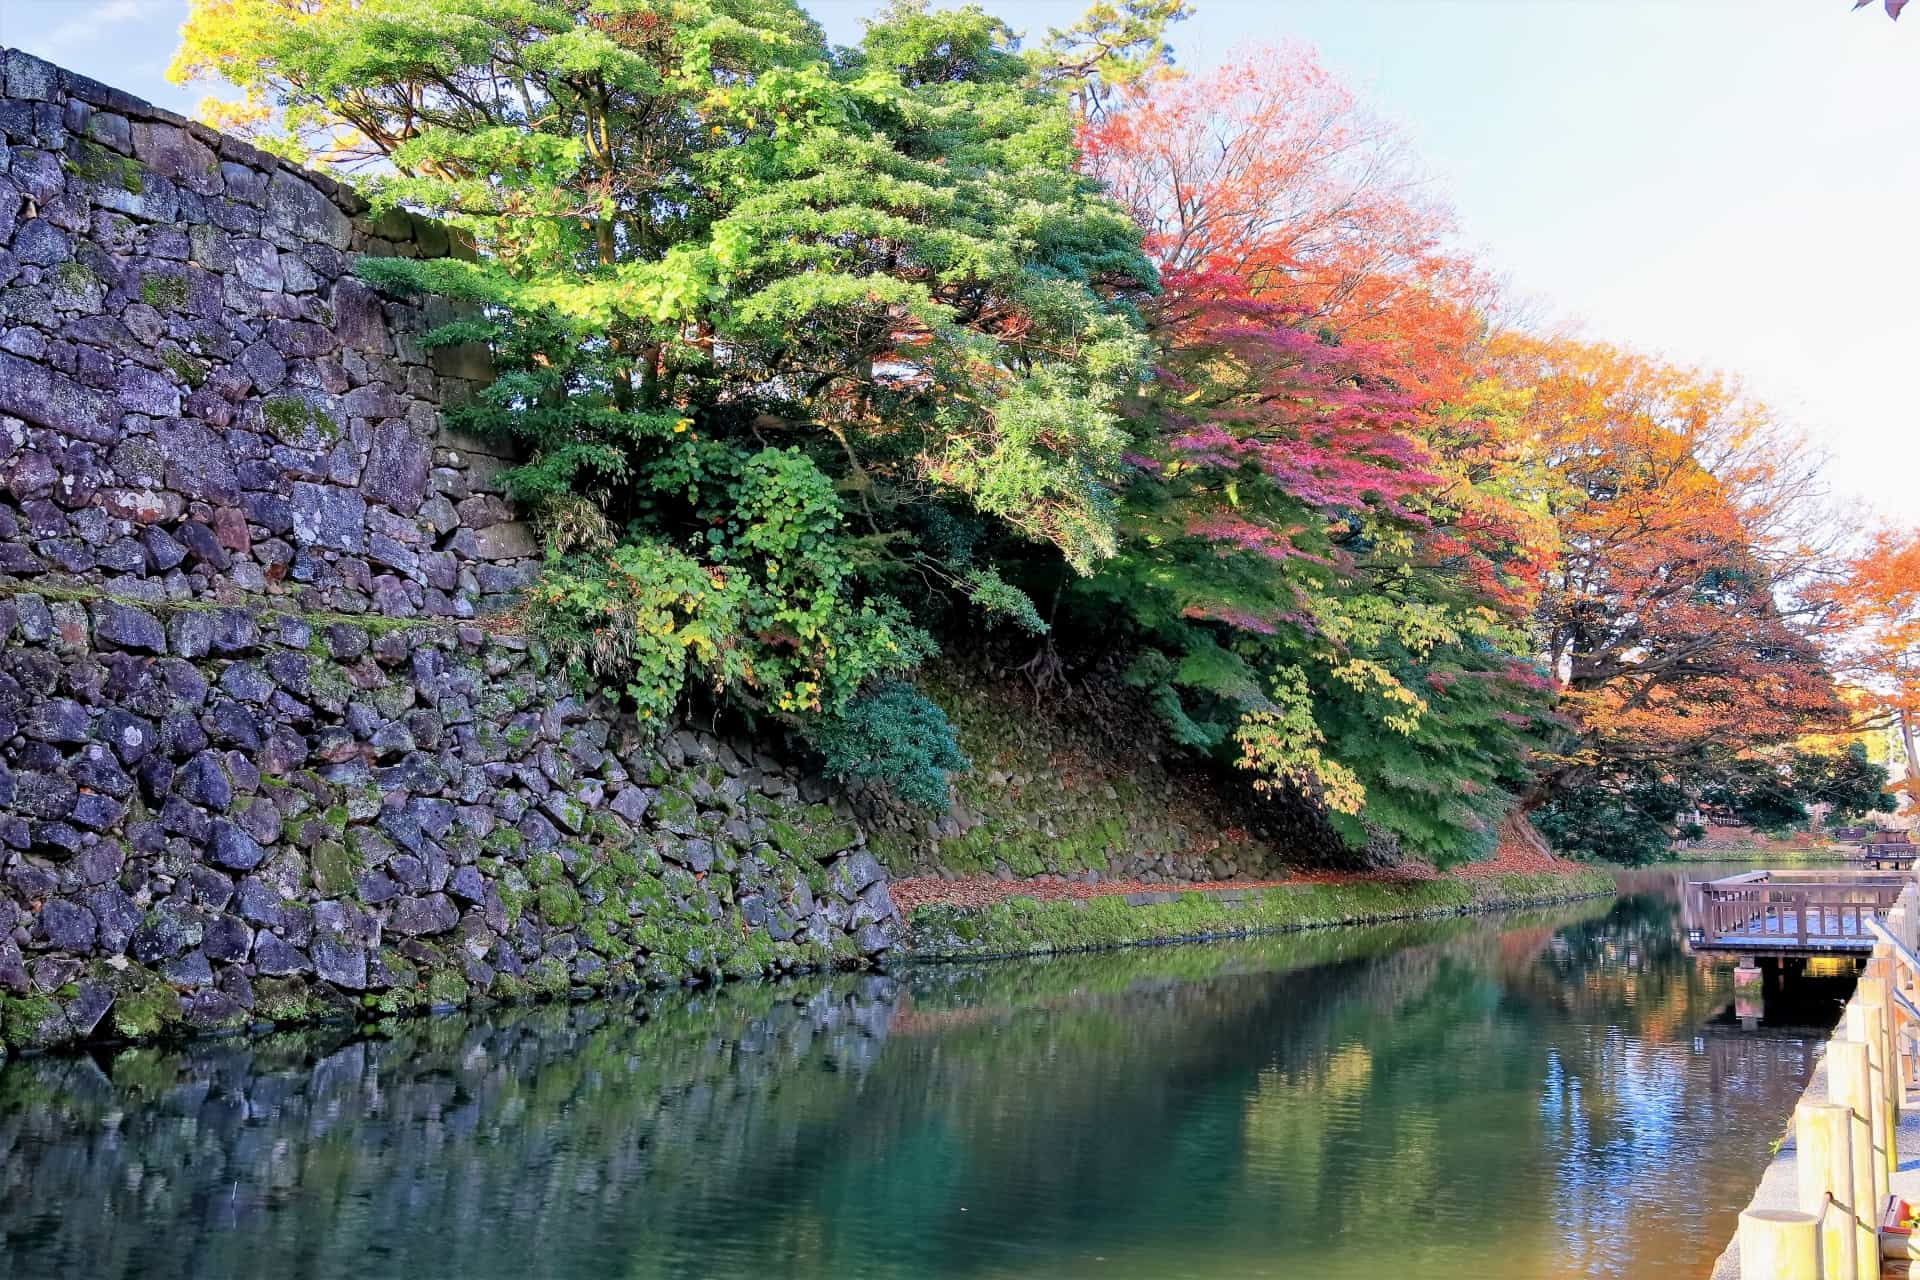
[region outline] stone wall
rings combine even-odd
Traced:
[[[538,650],[488,617],[535,573],[535,541],[504,500],[499,453],[446,432],[439,413],[487,377],[484,351],[422,351],[417,335],[450,311],[383,298],[351,275],[356,255],[455,253],[443,229],[407,216],[373,220],[349,190],[19,51],[0,51],[0,730],[0,1041],[21,1045],[455,1004],[468,999],[859,963],[896,945],[898,924],[882,869],[817,787],[774,758],[706,734],[646,735],[617,711],[571,699]]]
[[[0,474],[14,502],[0,517],[0,569],[19,578],[62,572],[144,601],[291,595],[305,607],[400,616],[469,616],[525,584],[533,569],[534,540],[503,501],[498,450],[441,430],[439,407],[465,399],[488,373],[483,349],[422,350],[415,337],[448,311],[385,300],[350,274],[356,255],[438,256],[453,248],[443,228],[407,215],[368,221],[357,197],[331,181],[18,52],[6,52],[0,133],[0,415]]]

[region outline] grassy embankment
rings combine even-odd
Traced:
[[[919,906],[910,916],[910,955],[921,960],[1048,953],[1461,914],[1603,896],[1615,892],[1611,872],[1581,867],[1564,874],[1514,875],[1408,881],[1361,880],[1329,884],[1314,883],[1235,891],[1202,891],[1044,901],[1019,896],[985,907]]]

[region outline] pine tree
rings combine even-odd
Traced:
[[[553,556],[533,597],[550,635],[585,673],[623,684],[644,714],[667,715],[690,680],[705,681],[744,705],[802,719],[844,717],[853,698],[917,664],[932,644],[898,604],[890,584],[924,578],[1013,617],[1038,617],[1012,587],[919,536],[932,523],[974,520],[1045,547],[1082,573],[1117,549],[1113,494],[1126,437],[1117,404],[1145,373],[1138,326],[1107,295],[1152,284],[1133,222],[1078,171],[1065,89],[1046,86],[1003,24],[973,8],[938,14],[902,1],[871,23],[858,49],[830,50],[816,24],[788,0],[362,0],[355,4],[198,0],[177,70],[223,76],[247,96],[225,119],[279,148],[346,168],[377,207],[425,211],[472,241],[468,260],[365,260],[360,273],[385,290],[438,293],[468,307],[425,341],[488,343],[500,373],[478,402],[451,411],[457,425],[518,441],[529,460],[510,475],[513,495],[542,520]]]

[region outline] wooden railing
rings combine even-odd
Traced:
[[[1760,871],[1688,886],[1686,905],[1688,940],[1697,949],[1735,951],[1744,949],[1760,955],[1773,951],[1871,951],[1874,942],[1868,923],[1889,911],[1912,880],[1906,876],[1875,877],[1830,873],[1814,883],[1798,882],[1781,873]]]
[[[1912,868],[1920,851],[1911,845],[1865,845],[1846,855],[1846,860],[1850,865],[1881,869],[1906,870]]]

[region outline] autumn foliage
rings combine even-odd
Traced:
[[[1920,783],[1920,530],[1882,527],[1871,532],[1834,575],[1827,597],[1833,611],[1836,664],[1849,683],[1850,703],[1858,722],[1871,726],[1889,725],[1896,733],[1906,768],[1902,788],[1910,799],[1920,799],[1915,787]]]
[[[1467,261],[1447,248],[1452,216],[1431,194],[1400,134],[1368,110],[1303,47],[1280,47],[1245,55],[1204,74],[1152,81],[1136,88],[1113,113],[1082,129],[1084,163],[1143,226],[1146,247],[1171,280],[1231,279],[1310,333],[1371,345],[1370,358],[1390,366],[1395,383],[1413,393],[1448,387],[1463,374],[1482,321],[1470,304],[1484,287]]]
[[[1496,376],[1530,389],[1523,424],[1541,465],[1559,548],[1536,614],[1542,654],[1563,689],[1561,707],[1581,728],[1543,776],[1548,783],[1589,771],[1682,759],[1725,748],[1786,741],[1831,724],[1841,712],[1812,630],[1813,610],[1795,608],[1806,560],[1775,537],[1790,533],[1792,507],[1808,500],[1795,452],[1767,412],[1726,381],[1603,345],[1508,336],[1488,353]]]
[[[838,51],[797,5],[743,0],[194,0],[176,72],[228,80],[241,94],[208,114],[286,153],[341,167],[379,204],[432,212],[473,237],[477,262],[367,264],[379,286],[455,294],[475,309],[433,340],[491,342],[503,374],[462,422],[518,439],[530,457],[513,482],[546,523],[554,558],[536,604],[579,675],[624,689],[649,717],[673,715],[694,687],[783,721],[836,768],[937,808],[960,757],[941,712],[909,683],[919,658],[997,627],[1043,696],[1068,697],[1086,669],[1122,669],[1178,747],[1321,814],[1356,856],[1459,860],[1487,853],[1515,810],[1535,812],[1572,847],[1606,854],[1613,822],[1644,852],[1680,832],[1689,806],[1749,804],[1792,816],[1796,770],[1837,796],[1868,775],[1797,762],[1790,745],[1849,723],[1836,665],[1904,720],[1920,705],[1920,541],[1895,534],[1842,563],[1822,541],[1813,468],[1800,441],[1731,381],[1600,343],[1514,331],[1403,138],[1299,46],[1250,52],[1196,75],[1175,68],[1167,34],[1187,0],[1117,0],[1026,49],[992,16],[898,0]]]
[[[1158,574],[1129,591],[1138,616],[1150,585],[1175,597],[1185,620],[1210,626],[1209,643],[1288,676],[1319,737],[1240,696],[1242,761],[1294,778],[1339,810],[1354,795],[1362,825],[1387,812],[1403,846],[1443,857],[1487,820],[1471,798],[1430,812],[1431,828],[1392,802],[1444,779],[1465,795],[1565,815],[1569,795],[1673,798],[1654,828],[1670,837],[1681,811],[1846,718],[1828,659],[1833,612],[1823,597],[1813,468],[1802,442],[1732,381],[1599,343],[1497,330],[1484,278],[1450,246],[1451,223],[1397,136],[1300,48],[1246,55],[1208,73],[1146,83],[1082,133],[1085,163],[1136,216],[1163,286],[1146,313],[1161,354],[1154,459],[1144,461]],[[1488,699],[1479,731],[1524,760],[1523,783],[1448,754],[1444,721],[1467,687]],[[1171,655],[1159,694],[1178,724],[1193,718],[1222,662],[1195,660],[1192,648]],[[1172,564],[1183,535],[1210,544],[1217,562]],[[1448,656],[1475,650],[1501,659],[1472,674],[1447,670]],[[1364,688],[1374,705],[1357,713],[1337,695]],[[1393,654],[1368,656],[1367,646],[1391,633]],[[1357,609],[1379,628],[1347,628]],[[1164,622],[1146,652],[1169,646]],[[1529,697],[1550,692],[1551,717]]]
[[[1311,795],[1355,848],[1378,847],[1381,838],[1441,862],[1486,851],[1527,772],[1531,738],[1546,727],[1550,686],[1525,649],[1526,618],[1541,576],[1544,529],[1536,501],[1512,482],[1511,402],[1473,393],[1471,371],[1486,326],[1475,310],[1475,273],[1443,248],[1450,218],[1426,193],[1400,141],[1300,49],[1257,54],[1201,75],[1138,83],[1081,132],[1084,165],[1135,215],[1160,288],[1140,305],[1156,356],[1154,385],[1134,403],[1134,478],[1123,494],[1127,533],[1112,566],[1073,594],[1116,605],[1133,622],[1131,678],[1152,696],[1178,741],[1231,759],[1262,785]]]

